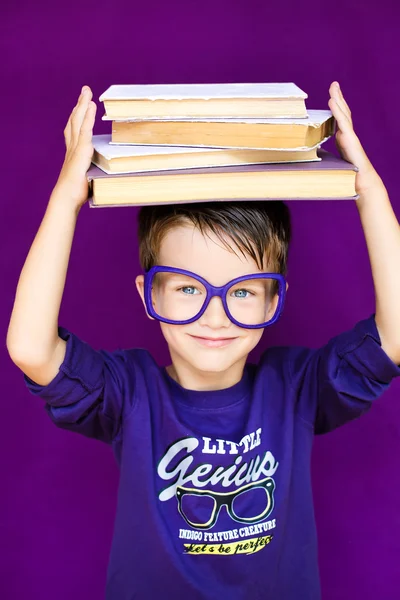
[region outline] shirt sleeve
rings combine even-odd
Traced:
[[[125,350],[110,352],[103,350],[96,350],[65,328],[58,327],[59,336],[67,342],[65,358],[55,378],[46,386],[40,386],[24,374],[24,379],[29,392],[45,400],[45,409],[54,423],[61,428],[77,432],[89,437],[110,443],[119,435],[124,415],[127,411],[131,410],[134,396],[134,370],[130,364],[129,352]]]
[[[297,391],[297,409],[300,416],[313,425],[316,434],[326,433],[358,417],[370,409],[374,400],[381,396],[394,378],[400,375],[400,367],[391,360],[382,347],[375,320],[375,314],[357,323],[354,328],[333,338],[324,346],[317,350],[299,348],[294,351],[294,356],[290,362],[292,387]]]

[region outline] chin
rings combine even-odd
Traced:
[[[192,352],[185,351],[183,352],[175,351],[174,353],[179,355],[180,359],[184,361],[197,371],[205,373],[224,373],[231,369],[233,365],[246,360],[249,352],[246,347],[239,353],[237,352],[233,353],[223,349],[209,349]]]
[[[209,373],[223,373],[230,369],[234,364],[240,360],[240,357],[236,360],[231,360],[223,359],[222,357],[218,359],[214,357],[212,357],[201,359],[198,358],[194,359],[191,357],[187,357],[186,362],[190,364],[193,368],[200,372]],[[242,359],[245,357],[241,357]]]
[[[244,363],[249,353],[258,343],[262,335],[262,330],[253,330],[246,336],[237,337],[232,343],[222,347],[209,347],[197,341],[191,337],[192,332],[187,336],[188,331],[183,332],[163,326],[162,330],[170,351],[171,359],[179,361],[183,361],[197,371],[205,373],[224,373],[242,360]],[[194,335],[198,335],[197,329]],[[214,333],[213,337],[217,337]]]

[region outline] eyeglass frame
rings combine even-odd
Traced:
[[[241,328],[250,329],[258,329],[267,327],[275,323],[280,317],[282,313],[286,294],[286,279],[282,274],[276,273],[259,273],[244,275],[233,279],[223,286],[213,286],[202,277],[191,271],[173,267],[159,265],[155,265],[144,273],[144,297],[147,311],[149,315],[155,319],[168,324],[173,324],[182,325],[191,323],[199,319],[205,312],[211,300],[214,296],[218,296],[221,300],[224,310],[230,321]],[[152,282],[156,273],[159,272],[175,273],[188,276],[194,279],[202,284],[206,291],[206,297],[202,307],[198,313],[193,317],[189,319],[181,321],[173,320],[162,317],[154,310],[152,300]],[[270,321],[255,325],[246,325],[236,320],[231,314],[228,307],[226,299],[226,295],[229,289],[235,284],[252,279],[261,279],[266,277],[277,280],[279,285],[278,296],[278,303],[275,314]]]
[[[274,498],[275,482],[271,477],[269,477],[250,483],[230,492],[217,492],[210,490],[203,490],[195,488],[187,488],[179,485],[176,489],[176,496],[178,503],[178,510],[181,515],[188,525],[197,529],[210,529],[216,524],[222,507],[225,506],[230,517],[237,522],[241,523],[252,524],[262,521],[270,515],[274,508],[275,503]],[[236,514],[233,505],[234,500],[240,496],[241,494],[253,489],[264,489],[268,499],[268,504],[262,512],[253,517],[241,517]],[[206,496],[213,498],[214,503],[209,520],[204,523],[198,523],[193,521],[187,517],[182,506],[182,500],[185,495],[195,496],[199,497]]]

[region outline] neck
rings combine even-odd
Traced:
[[[170,377],[185,389],[200,391],[210,391],[224,389],[231,387],[237,383],[242,379],[243,372],[247,357],[244,357],[234,364],[229,369],[220,372],[208,371],[201,371],[195,368],[179,357],[174,355],[174,352],[170,352],[172,361],[172,364],[165,368]]]

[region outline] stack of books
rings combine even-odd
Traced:
[[[112,121],[111,135],[94,135],[92,164],[87,174],[89,185],[89,203],[91,207],[121,206],[232,200],[306,199],[352,199],[357,197],[355,190],[356,167],[324,149],[320,146],[335,133],[335,119],[329,110],[307,110],[305,102],[308,95],[293,83],[229,84],[112,85],[100,97],[105,109],[103,120]]]

